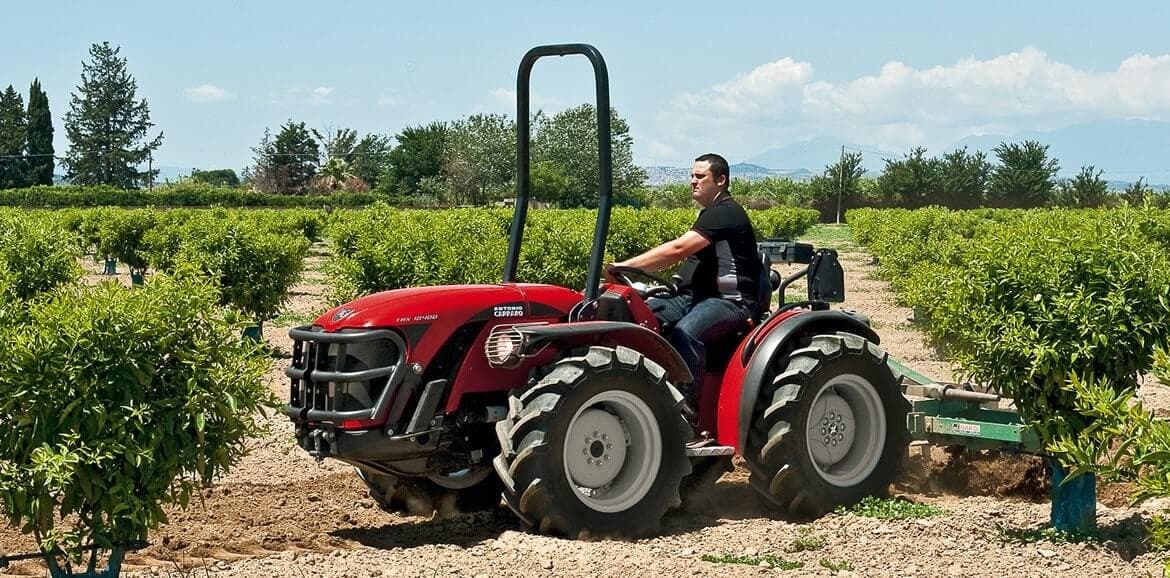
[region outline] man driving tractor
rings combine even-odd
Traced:
[[[611,265],[633,267],[648,271],[659,271],[686,259],[680,273],[679,296],[667,298],[652,298],[648,302],[670,340],[689,367],[698,385],[706,365],[707,345],[731,339],[748,327],[749,320],[758,319],[768,303],[757,303],[758,286],[765,275],[758,255],[754,230],[748,214],[729,192],[730,177],[728,163],[722,156],[708,152],[694,160],[690,181],[693,199],[702,207],[694,225],[682,235],[636,256]],[[698,391],[692,391],[688,397],[697,396]],[[614,280],[607,268],[607,277]]]

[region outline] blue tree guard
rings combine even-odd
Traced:
[[[1063,532],[1086,534],[1096,529],[1096,480],[1094,474],[1088,473],[1069,479],[1063,466],[1056,459],[1050,459],[1049,463],[1052,471],[1051,486],[1051,507],[1050,522],[1052,527]]]
[[[244,338],[257,342],[263,341],[263,326],[262,322],[258,322],[254,325],[249,325],[244,327],[242,333]]]
[[[51,578],[117,578],[120,574],[121,567],[124,557],[126,551],[122,548],[114,548],[110,553],[106,568],[102,569],[88,569],[84,572],[76,572],[70,573],[58,565],[55,557],[51,557],[47,558]]]
[[[132,285],[137,286],[142,286],[144,283],[144,273],[143,271],[131,269],[131,273],[130,271]]]
[[[117,273],[116,268],[117,260],[114,258],[107,257],[105,263],[105,267],[102,275],[116,275]]]

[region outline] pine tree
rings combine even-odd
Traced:
[[[119,56],[120,49],[105,42],[90,47],[91,62],[83,64],[82,79],[71,99],[70,111],[65,115],[65,129],[71,145],[64,162],[70,182],[83,185],[104,184],[124,188],[136,188],[147,183],[155,175],[138,169],[161,144],[163,136],[161,132],[150,141],[146,132],[154,125],[150,122],[148,105],[145,99],[136,100],[137,83],[127,70],[126,59]]]
[[[0,95],[0,189],[25,187],[25,164],[24,153],[26,133],[26,125],[23,98],[10,84]]]
[[[26,180],[28,185],[49,185],[53,184],[54,158],[53,136],[54,130],[47,95],[42,88],[39,79],[34,79],[30,87],[27,118],[27,163]]]

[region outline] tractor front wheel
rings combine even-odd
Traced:
[[[806,347],[791,352],[784,367],[761,397],[749,436],[746,454],[752,487],[796,518],[814,518],[842,505],[848,506],[867,496],[885,494],[906,455],[909,441],[906,419],[910,404],[902,395],[897,379],[886,363],[886,353],[872,343],[854,334],[815,335]]]
[[[643,536],[656,533],[667,509],[680,506],[680,481],[691,469],[684,448],[692,433],[681,411],[683,397],[666,381],[664,369],[631,349],[594,347],[583,356],[561,359],[542,380],[510,398],[508,418],[496,424],[502,451],[493,463],[504,484],[504,501],[527,524],[543,532],[574,536]]]

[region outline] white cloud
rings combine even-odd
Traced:
[[[680,145],[693,143],[704,135],[726,135],[728,148],[741,145],[745,153],[818,134],[831,134],[857,142],[899,150],[912,145],[942,146],[969,135],[998,131],[1046,130],[1087,120],[1133,118],[1170,120],[1170,54],[1156,55],[1136,54],[1120,62],[1114,70],[1087,70],[1054,60],[1041,50],[1030,48],[985,59],[966,58],[952,64],[918,69],[896,60],[887,63],[874,73],[841,83],[815,79],[813,64],[785,58],[769,63],[698,92],[681,94],[674,98],[672,108],[660,115],[660,139]],[[672,127],[684,127],[686,132],[672,131]]]
[[[311,89],[301,87],[289,89],[283,92],[270,93],[270,100],[273,104],[282,105],[325,105],[334,103],[334,87],[319,86]]]
[[[186,88],[184,92],[188,100],[195,103],[210,103],[227,101],[235,98],[235,94],[217,86],[212,84],[202,84],[197,86]]]

